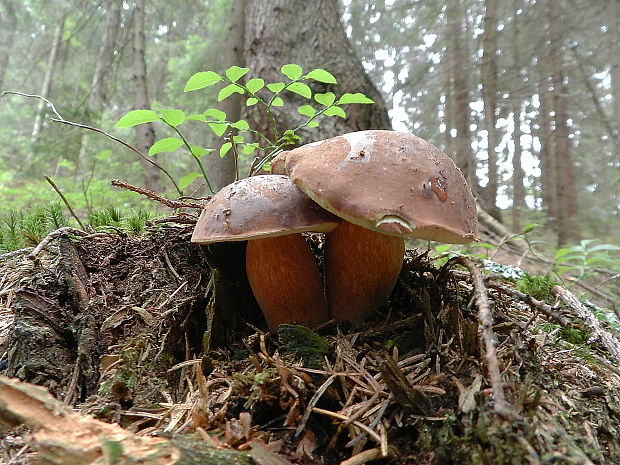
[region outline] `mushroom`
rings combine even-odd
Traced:
[[[327,232],[333,230],[341,220],[320,207],[296,187],[287,176],[265,175],[239,180],[225,187],[216,194],[203,210],[192,235],[192,243],[207,244],[225,241],[248,241],[246,253],[246,270],[251,287],[271,330],[283,323],[295,322],[305,324],[319,323],[329,319],[328,311],[320,274],[313,255],[304,239],[299,233],[305,231]]]
[[[402,266],[405,238],[416,238],[451,243],[468,243],[475,239],[477,232],[477,218],[474,198],[461,172],[449,157],[429,143],[415,136],[391,131],[372,130],[351,133],[305,145],[279,155],[272,161],[272,171],[288,175],[297,186],[313,200],[327,210],[346,220],[326,236],[325,255],[325,283],[328,305],[333,319],[360,322],[389,297]]]

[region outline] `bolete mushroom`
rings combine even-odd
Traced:
[[[280,154],[272,161],[272,172],[287,174],[298,187],[319,205],[345,220],[326,236],[325,274],[327,301],[333,319],[359,322],[388,298],[395,284],[403,262],[405,238],[416,238],[451,243],[468,243],[475,239],[477,232],[477,218],[474,198],[461,172],[449,157],[431,144],[416,136],[390,131],[372,130],[351,133],[302,146]]]
[[[313,255],[304,239],[299,233],[306,231],[328,232],[334,229],[340,220],[319,206],[294,185],[288,177],[276,175],[264,175],[239,180],[225,187],[216,194],[203,210],[193,232],[192,243],[207,244],[225,241],[248,241],[246,253],[246,268],[250,285],[270,328],[276,328],[279,324],[296,322],[306,324],[319,323],[329,319],[328,311],[320,274]]]

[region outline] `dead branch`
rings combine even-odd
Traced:
[[[79,236],[83,237],[88,235],[88,233],[79,229],[70,227],[63,227],[49,233],[29,254],[25,257],[32,260],[36,258],[38,254],[54,240],[63,237],[70,235]]]
[[[540,311],[548,317],[552,321],[559,324],[564,327],[568,327],[571,323],[570,319],[559,313],[558,309],[551,306],[517,290],[500,284],[495,282],[489,282],[488,287],[495,289],[502,293],[512,296],[526,303],[532,307]]]
[[[507,418],[514,418],[516,414],[510,404],[506,401],[503,389],[504,385],[501,376],[496,348],[497,342],[493,330],[493,319],[488,299],[487,290],[484,284],[482,273],[469,259],[463,257],[458,260],[460,264],[466,267],[471,274],[474,286],[476,304],[478,308],[479,330],[479,337],[485,353],[485,360],[489,374],[491,387],[495,401],[494,410],[497,414]]]
[[[68,209],[70,213],[77,222],[82,229],[86,229],[85,226],[75,212],[65,196],[52,179],[48,176],[44,176],[44,179],[47,181],[60,197],[65,205]]]
[[[112,179],[110,182],[113,186],[126,189],[138,193],[154,200],[170,208],[176,209],[179,208],[191,208],[200,209],[204,208],[204,205],[190,202],[183,202],[167,199],[147,189],[132,185],[117,179]]]
[[[590,340],[598,342],[620,363],[620,341],[613,335],[603,327],[597,317],[575,297],[572,293],[562,286],[553,286],[552,291],[575,316],[578,317],[591,332]]]
[[[187,453],[198,463],[207,463],[249,465],[254,462],[245,454],[230,450],[218,450],[185,440],[180,448],[174,440],[136,435],[116,425],[110,424],[76,413],[68,406],[53,398],[45,389],[41,387],[0,376],[0,432],[23,424],[34,430],[34,438],[37,448],[37,463],[46,464],[70,463],[74,465],[91,465],[95,463],[140,463],[146,465],[165,465],[182,462]]]

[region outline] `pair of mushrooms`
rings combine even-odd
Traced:
[[[474,198],[462,174],[449,157],[432,145],[415,136],[391,131],[371,130],[350,133],[283,152],[272,161],[272,174],[247,178],[234,182],[217,193],[202,212],[192,236],[192,243],[205,244],[223,241],[247,241],[246,265],[249,282],[270,328],[286,323],[316,324],[331,319],[359,323],[387,299],[395,284],[403,262],[405,238],[416,238],[451,243],[468,243],[476,238],[477,224]],[[305,231],[326,232],[324,265],[325,283],[324,287],[314,256],[300,233]]]

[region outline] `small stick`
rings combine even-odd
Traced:
[[[113,186],[130,190],[146,196],[165,205],[166,206],[173,209],[182,208],[191,208],[200,209],[204,208],[204,205],[190,202],[183,202],[171,200],[165,198],[147,189],[131,185],[123,181],[116,179],[112,179],[110,182]]]
[[[475,291],[475,299],[478,310],[478,315],[480,331],[480,339],[485,352],[484,356],[489,374],[491,387],[495,401],[494,409],[497,414],[508,418],[516,416],[510,405],[506,400],[503,389],[504,385],[501,376],[496,348],[496,339],[492,329],[493,325],[493,320],[487,293],[482,274],[478,268],[469,260],[464,258],[459,258],[458,262],[467,268],[472,277]]]
[[[371,461],[384,457],[383,452],[381,446],[376,448],[370,449],[359,453],[346,460],[342,461],[339,465],[363,465]]]
[[[68,209],[70,213],[77,222],[82,229],[86,229],[84,225],[81,221],[64,195],[57,186],[52,179],[48,176],[44,176],[44,178],[52,187],[60,197]]]
[[[70,234],[80,236],[86,236],[89,234],[77,228],[67,227],[62,227],[50,233],[28,254],[26,258],[30,259],[34,259],[45,247],[55,239],[60,237],[65,236]]]
[[[494,282],[490,282],[488,286],[505,294],[510,295],[519,299],[533,307],[539,310],[553,321],[564,327],[568,327],[571,323],[569,319],[561,314],[553,307],[517,290],[504,286]]]

